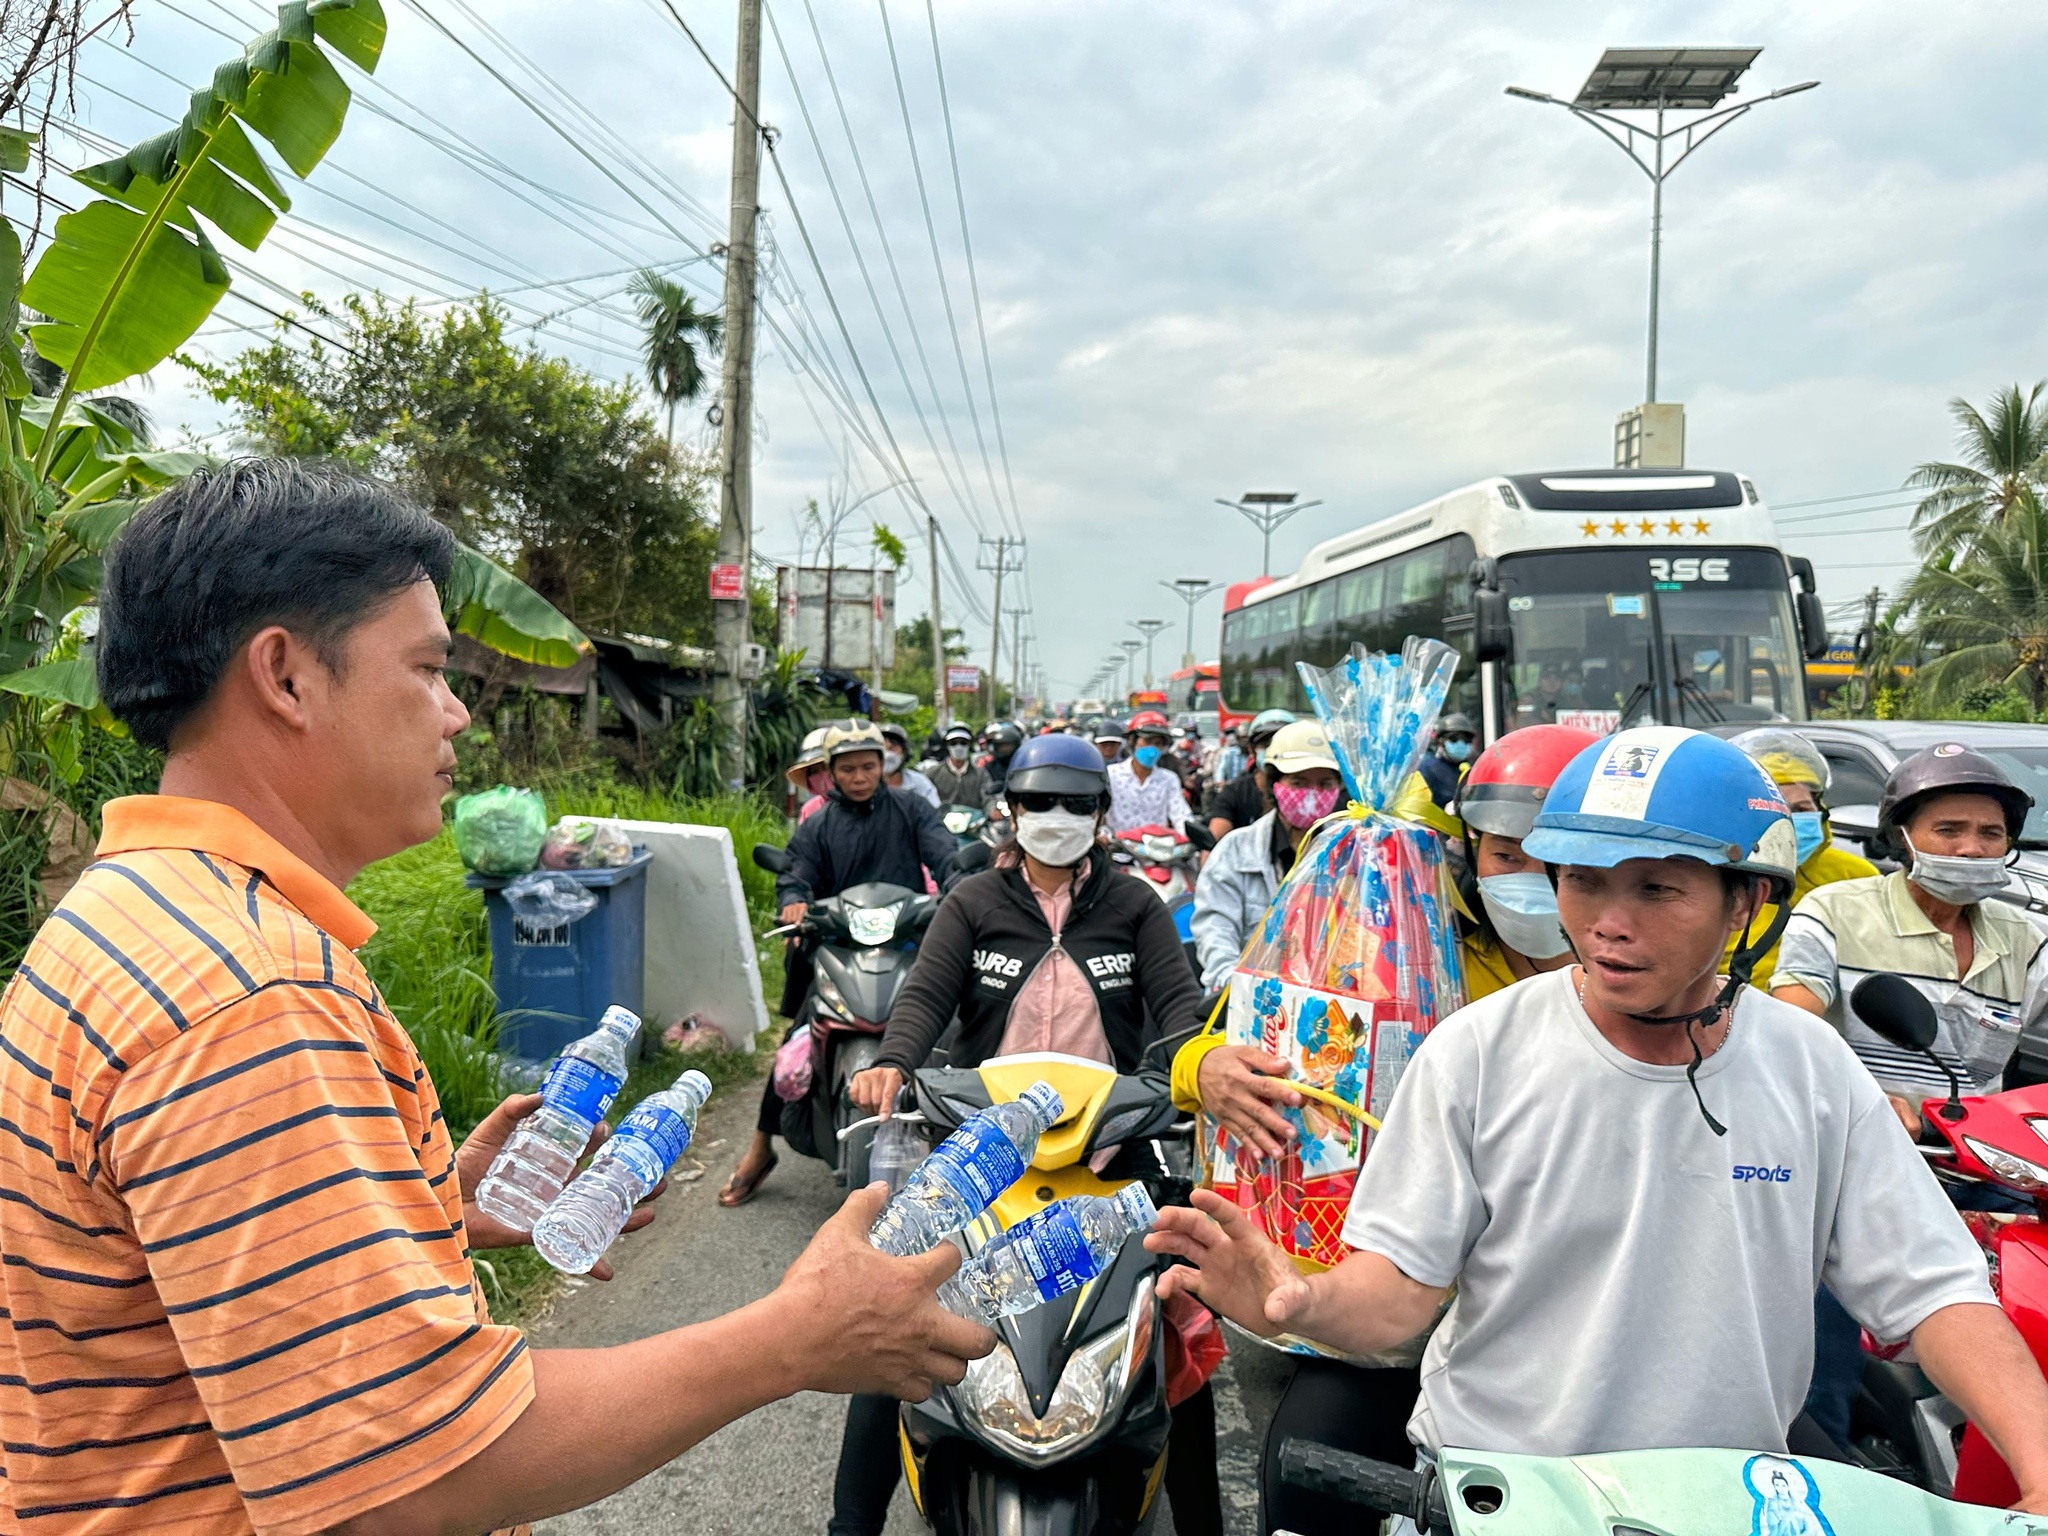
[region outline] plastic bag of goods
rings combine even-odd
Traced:
[[[563,816],[546,834],[539,856],[540,867],[555,870],[612,868],[631,862],[633,849],[628,834],[617,822],[603,818]]]
[[[1439,641],[1410,638],[1399,657],[1358,648],[1328,671],[1297,663],[1353,802],[1311,830],[1231,978],[1226,1030],[1229,1043],[1254,1045],[1285,1060],[1306,1102],[1283,1112],[1296,1132],[1281,1158],[1261,1158],[1214,1123],[1205,1123],[1207,1175],[1212,1187],[1237,1203],[1307,1273],[1332,1267],[1348,1252],[1339,1236],[1373,1125],[1385,1111],[1411,1051],[1425,1033],[1464,1001],[1449,876],[1439,835],[1387,811],[1413,771],[1455,672],[1457,654]]]
[[[467,868],[487,876],[514,876],[535,868],[547,829],[544,801],[538,792],[500,784],[486,791],[461,797],[456,803],[453,830],[458,851]]]
[[[565,873],[555,871],[533,870],[512,880],[504,887],[503,896],[515,915],[535,930],[562,928],[580,921],[597,908],[598,898],[594,892]]]

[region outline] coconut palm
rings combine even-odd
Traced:
[[[643,347],[648,385],[667,406],[667,438],[673,444],[676,405],[694,400],[702,394],[708,380],[699,360],[698,344],[715,354],[722,343],[722,316],[697,310],[695,301],[677,280],[645,268],[633,278],[627,291],[637,299],[637,313],[646,332]]]
[[[1964,461],[1922,463],[1905,481],[1908,488],[1928,491],[1911,517],[1916,546],[1924,559],[1941,561],[1966,552],[1978,538],[2008,519],[2024,491],[2041,489],[2048,476],[2048,381],[2024,393],[2016,383],[1997,393],[1984,414],[1959,396],[1949,403]]]
[[[1925,567],[1909,584],[1904,595],[1918,613],[1920,634],[1943,652],[1918,670],[1915,681],[1931,704],[1945,702],[1970,687],[1988,682],[2003,682],[2024,688],[2037,714],[2048,704],[2048,510],[2033,485],[2018,488],[2003,516],[1977,533],[1955,568]]]

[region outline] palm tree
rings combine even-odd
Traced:
[[[667,407],[667,438],[673,445],[676,406],[699,398],[708,381],[699,360],[698,339],[709,352],[717,353],[722,341],[722,317],[716,313],[700,312],[679,281],[644,268],[633,279],[627,291],[637,299],[637,313],[645,329],[644,352],[648,384]]]
[[[1905,482],[1908,488],[1928,491],[1911,517],[1916,546],[1923,558],[1946,563],[2010,517],[2024,491],[2041,489],[2048,473],[2048,381],[2023,394],[2019,385],[2011,385],[1993,397],[1988,413],[1981,413],[1960,396],[1949,402],[1965,463],[1921,463]]]
[[[1915,681],[1932,703],[1944,702],[1973,685],[1994,681],[2023,686],[2037,715],[2048,702],[2048,510],[2033,485],[2019,487],[2002,517],[1977,533],[1954,569],[1926,566],[1908,585],[1904,597],[1918,612],[1920,633],[1944,652],[1918,670]]]

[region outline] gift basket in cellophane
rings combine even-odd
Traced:
[[[1261,1157],[1211,1121],[1205,1123],[1208,1182],[1239,1205],[1307,1273],[1333,1267],[1348,1251],[1339,1237],[1362,1159],[1412,1050],[1429,1028],[1464,1003],[1451,886],[1439,835],[1392,810],[1426,746],[1457,664],[1457,653],[1439,641],[1410,637],[1399,656],[1359,648],[1327,671],[1297,664],[1353,802],[1312,828],[1231,978],[1225,1030],[1231,1045],[1254,1045],[1286,1061],[1305,1104],[1283,1111],[1296,1132],[1282,1158]]]

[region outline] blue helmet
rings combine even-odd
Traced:
[[[1767,774],[1741,750],[1717,736],[1679,727],[1658,726],[1625,730],[1584,749],[1560,773],[1522,846],[1529,856],[1549,864],[1612,867],[1630,859],[1686,857],[1755,874],[1770,880],[1781,903],[1791,890],[1798,862],[1795,834],[1783,796]]]
[[[1013,755],[1004,782],[1004,793],[1046,793],[1062,795],[1108,794],[1107,768],[1098,749],[1088,742],[1066,734],[1052,734],[1028,739]]]

